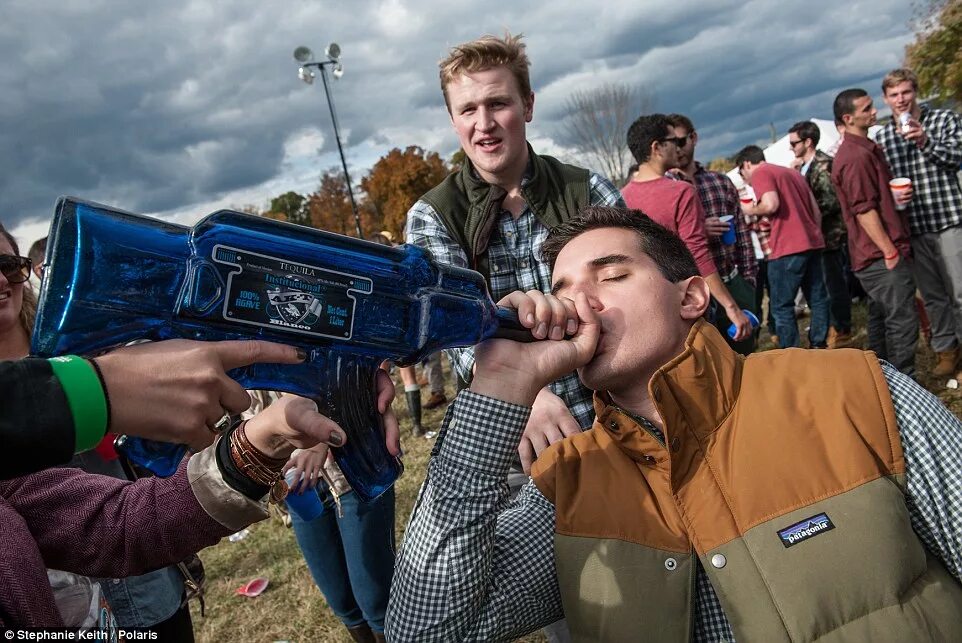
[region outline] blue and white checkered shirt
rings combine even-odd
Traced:
[[[878,144],[883,148],[893,176],[911,178],[914,194],[908,210],[908,218],[911,235],[936,232],[962,224],[962,193],[958,173],[962,164],[962,117],[951,110],[932,109],[922,105],[920,122],[928,139],[924,147],[920,149],[914,142],[906,140],[897,130],[898,124],[895,119],[880,130],[876,136]]]
[[[549,232],[527,205],[517,220],[506,208],[502,211],[492,232],[488,248],[490,273],[488,281],[491,295],[495,301],[517,290],[526,291],[536,289],[549,294],[551,287],[551,274],[549,266],[541,260],[541,247]],[[406,242],[429,250],[437,262],[470,269],[465,252],[448,231],[432,206],[420,199],[408,212],[405,231]],[[572,373],[551,384],[550,389],[563,400],[574,418],[584,430],[590,426],[594,418],[590,391],[582,386],[576,374]],[[589,178],[589,200],[591,204],[625,207],[621,194],[610,182],[593,172]],[[474,348],[461,348],[448,351],[449,358],[463,380],[469,382],[473,379]],[[526,176],[522,181],[523,186],[528,181]]]
[[[510,503],[506,477],[530,410],[464,390],[448,409],[424,482],[399,551],[386,622],[388,638],[395,641],[505,641],[515,639],[563,617],[554,559],[555,508],[530,481]],[[882,362],[900,433],[906,468],[906,503],[913,529],[929,552],[956,578],[962,580],[962,424],[938,399],[889,364]],[[694,641],[735,641],[731,626],[704,570],[698,565],[694,603]]]

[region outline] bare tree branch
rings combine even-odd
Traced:
[[[564,136],[584,158],[583,163],[603,174],[618,186],[626,180],[632,160],[625,141],[629,125],[640,115],[651,111],[654,103],[654,97],[646,91],[620,83],[611,83],[589,90],[582,90],[572,93],[565,102],[565,115],[561,125]]]

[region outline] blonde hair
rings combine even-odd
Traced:
[[[903,82],[911,82],[914,91],[918,91],[918,79],[916,75],[911,69],[905,68],[899,68],[893,70],[886,74],[882,81],[882,86],[883,95],[889,88],[894,87]]]
[[[525,50],[525,45],[522,41],[523,33],[513,36],[507,32],[503,38],[490,35],[452,47],[448,57],[439,62],[441,86],[447,108],[450,112],[450,104],[447,92],[447,86],[463,74],[483,71],[502,66],[506,67],[515,78],[522,98],[526,103],[531,93],[529,73],[530,62]]]

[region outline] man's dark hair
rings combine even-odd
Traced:
[[[661,141],[666,137],[670,136],[669,129],[671,125],[665,115],[656,113],[642,116],[634,121],[627,132],[627,146],[636,160],[640,164],[648,161],[651,153],[651,147],[654,142]]]
[[[853,114],[855,109],[854,104],[855,100],[869,95],[864,89],[858,88],[845,89],[837,95],[833,104],[833,111],[836,122],[840,123],[844,123],[843,116]]]
[[[756,164],[761,163],[765,161],[764,151],[758,145],[750,145],[741,149],[735,156],[734,161],[737,168],[741,169],[744,163],[749,162]]]
[[[699,274],[694,258],[683,241],[676,235],[652,220],[640,210],[602,206],[589,206],[581,209],[576,217],[552,229],[542,246],[542,259],[553,269],[559,253],[565,245],[576,237],[591,230],[603,228],[620,228],[633,231],[638,234],[641,250],[653,260],[662,274],[668,281],[675,283]]]
[[[820,130],[818,126],[811,121],[802,121],[794,124],[788,131],[790,133],[797,133],[800,139],[803,140],[810,139],[815,147],[820,142]]]
[[[689,134],[695,131],[693,123],[687,116],[677,113],[667,114],[666,118],[671,126],[685,128]]]
[[[46,236],[34,242],[29,249],[28,256],[35,266],[42,264],[45,256],[47,242],[47,238]]]

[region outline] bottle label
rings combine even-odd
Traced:
[[[212,249],[212,259],[215,263],[232,267],[226,278],[227,291],[222,312],[225,320],[279,329],[303,335],[319,336],[337,339],[350,339],[352,335],[356,298],[352,293],[370,294],[372,290],[372,279],[321,268],[219,244]]]

